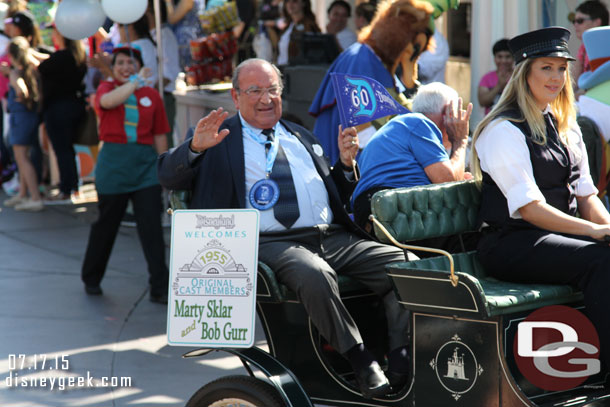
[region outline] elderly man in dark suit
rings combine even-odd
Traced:
[[[232,95],[238,114],[227,119],[228,114],[219,108],[199,121],[191,138],[159,158],[159,180],[167,189],[187,189],[192,191],[191,208],[255,208],[260,210],[259,258],[273,269],[279,281],[295,292],[315,325],[328,342],[349,360],[354,369],[360,390],[367,397],[379,396],[389,391],[389,382],[372,355],[365,347],[357,327],[341,300],[337,283],[337,274],[344,274],[362,282],[383,299],[389,326],[389,365],[386,374],[395,386],[405,382],[408,374],[407,335],[409,321],[408,313],[399,306],[384,268],[387,263],[406,260],[402,250],[372,241],[350,219],[344,207],[355,185],[352,161],[358,149],[357,132],[352,128],[344,130],[338,136],[340,159],[334,167],[329,166],[318,141],[309,131],[293,123],[282,120],[282,84],[280,71],[273,65],[261,59],[250,59],[239,65],[234,72]]]

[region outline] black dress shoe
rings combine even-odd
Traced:
[[[85,290],[88,295],[97,296],[101,295],[104,293],[99,285],[85,285]]]
[[[356,380],[363,397],[369,399],[387,394],[390,389],[390,385],[379,364],[376,362],[365,368],[357,371],[355,373]]]
[[[389,381],[392,390],[396,392],[400,390],[408,383],[409,379],[409,373],[402,373],[391,371],[386,371],[385,374]]]
[[[168,299],[167,294],[165,294],[155,295],[151,293],[149,297],[149,300],[154,303],[162,304],[166,304],[168,303]]]
[[[394,392],[401,390],[410,380],[411,359],[408,347],[402,346],[390,352],[388,356],[388,368],[385,373]]]

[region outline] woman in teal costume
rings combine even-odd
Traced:
[[[157,156],[167,149],[166,135],[169,127],[161,98],[156,90],[146,85],[150,74],[149,68],[142,68],[142,58],[138,48],[119,45],[113,51],[112,69],[115,80],[100,83],[94,103],[100,119],[99,137],[104,143],[99,154],[96,169],[96,187],[98,194],[99,217],[92,226],[82,271],[82,278],[88,295],[102,295],[100,284],[103,277],[119,227],[129,200],[133,205],[138,234],[145,256],[150,276],[150,301],[167,304],[168,276],[161,222],[161,190],[156,173]]]

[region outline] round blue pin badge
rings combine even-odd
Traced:
[[[278,184],[274,181],[270,179],[263,179],[256,182],[252,187],[249,194],[249,199],[252,206],[253,207],[259,210],[266,210],[272,208],[277,202],[279,198],[280,192]]]

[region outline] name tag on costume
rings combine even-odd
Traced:
[[[177,210],[173,212],[171,237],[170,272],[167,327],[168,343],[175,346],[188,346],[195,345],[212,348],[219,347],[245,348],[253,346],[254,340],[256,297],[256,286],[259,225],[259,211],[252,209],[237,210]]]

